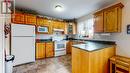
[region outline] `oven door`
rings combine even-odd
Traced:
[[[66,42],[60,41],[56,41],[55,44],[55,51],[59,51],[66,50]]]

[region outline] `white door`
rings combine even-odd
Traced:
[[[16,24],[12,24],[11,27],[11,35],[14,36],[35,36],[35,26],[30,25]]]
[[[12,37],[12,40],[11,45],[12,43],[11,50],[11,54],[14,55],[15,55],[14,66],[17,65],[24,64],[25,63],[34,62],[35,60],[35,38],[33,37]]]

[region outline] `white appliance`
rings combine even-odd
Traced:
[[[55,41],[55,56],[67,55],[66,54],[66,41],[62,41],[64,40],[60,41]]]
[[[45,26],[38,26],[37,28],[37,32],[44,33],[48,33],[49,31],[49,27]]]
[[[52,40],[54,41],[55,45],[55,51],[54,49],[55,53],[55,57],[56,56],[66,55],[66,41],[62,39],[64,39],[64,35],[61,33],[64,32],[60,30],[59,32],[59,30],[55,30],[53,34]]]
[[[54,29],[54,32],[64,32],[64,30],[62,29]]]
[[[12,24],[11,27],[11,54],[15,56],[14,62],[13,66],[14,64],[14,66],[26,63],[33,62],[35,61],[35,26],[30,25],[16,24]]]

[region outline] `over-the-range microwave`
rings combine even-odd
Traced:
[[[48,33],[49,31],[49,27],[45,26],[38,26],[37,28],[37,32],[42,33]]]

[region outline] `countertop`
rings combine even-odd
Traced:
[[[37,44],[39,42],[53,42],[52,39],[36,39]]]
[[[106,48],[115,46],[116,44],[111,43],[107,43],[95,42],[86,41],[86,42],[83,43],[85,44],[80,44],[72,45],[73,47],[81,49],[87,51],[91,52],[94,51],[100,50]]]

